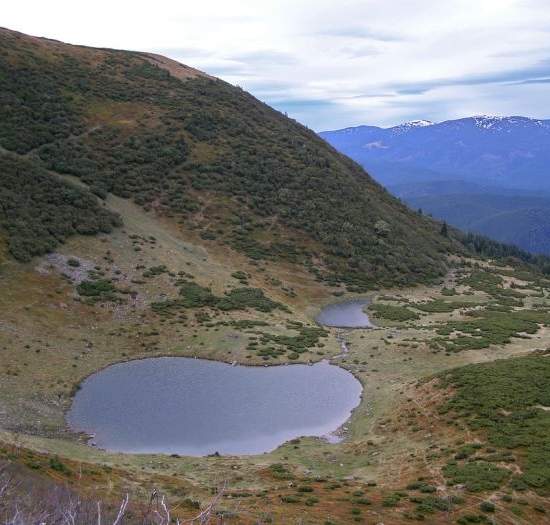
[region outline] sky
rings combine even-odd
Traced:
[[[191,2],[187,0],[93,0],[16,0],[2,6],[0,26],[76,44],[157,52],[243,87],[258,98],[317,131],[363,124],[389,126],[416,119],[440,121],[474,115],[520,115],[550,119],[550,0],[203,0]]]

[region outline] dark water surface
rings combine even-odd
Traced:
[[[347,328],[367,328],[372,326],[368,316],[363,310],[371,301],[368,299],[353,299],[345,301],[331,304],[324,307],[319,314],[316,319],[319,324],[332,327]]]
[[[287,440],[301,436],[322,436],[337,429],[344,422],[359,403],[362,388],[358,380],[342,368],[323,362],[311,366],[299,365],[260,367],[233,366],[219,362],[185,358],[152,358],[113,365],[89,377],[77,394],[67,418],[71,429],[92,434],[95,445],[113,451],[136,453],[162,453],[200,456],[218,452],[222,454],[255,454],[272,450]]]

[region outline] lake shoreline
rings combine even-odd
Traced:
[[[363,384],[350,371],[325,359],[311,366],[301,363],[294,367],[238,367],[220,361],[169,356],[153,357],[116,364],[88,378],[77,393],[65,419],[68,429],[82,438],[87,437],[87,444],[109,452],[128,454],[155,454],[203,457],[215,453],[222,455],[257,455],[272,452],[288,441],[303,437],[322,438],[333,435],[350,419],[362,400]]]

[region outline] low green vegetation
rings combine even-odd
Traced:
[[[243,284],[247,284],[249,276],[250,275],[243,271],[238,270],[240,271],[232,272],[231,276]]]
[[[441,512],[449,512],[453,507],[454,501],[450,498],[440,498],[436,496],[426,496],[422,497],[414,496],[409,498],[411,502],[416,504],[415,510],[417,515],[433,514],[438,511]]]
[[[276,479],[283,480],[289,480],[294,478],[294,475],[290,472],[286,466],[280,463],[276,463],[269,466],[269,471],[272,476]]]
[[[382,500],[382,506],[385,507],[397,507],[401,502],[403,498],[406,494],[401,492],[394,492],[384,496]]]
[[[269,326],[268,322],[260,320],[233,320],[229,321],[221,321],[216,324],[222,325],[231,326],[237,329],[245,330],[248,329],[252,329],[261,326]]]
[[[508,470],[500,468],[489,462],[479,461],[459,463],[453,461],[447,464],[443,469],[443,474],[449,479],[451,483],[464,485],[468,491],[475,492],[495,490],[500,487],[503,482],[508,479],[510,474]]]
[[[476,303],[461,301],[446,301],[439,299],[433,299],[433,300],[422,302],[411,303],[410,306],[414,308],[422,311],[428,313],[448,313],[458,309],[472,307],[476,306]]]
[[[107,279],[99,279],[97,280],[83,280],[76,288],[79,295],[86,298],[91,302],[120,301],[120,297],[117,295],[118,291],[117,289],[111,281]]]
[[[218,299],[209,288],[203,287],[192,281],[184,281],[179,283],[179,294],[180,298],[178,302],[181,307],[188,308],[214,307]]]
[[[148,278],[149,278],[168,273],[168,268],[164,265],[156,265],[158,266],[153,266],[149,268],[143,272],[143,277]]]
[[[29,261],[32,257],[53,251],[59,244],[72,235],[79,234],[87,235],[111,232],[114,227],[121,224],[119,217],[100,206],[95,196],[48,173],[33,161],[0,152],[0,231],[6,231],[9,251],[14,258],[20,261]]]
[[[308,351],[315,347],[320,347],[325,346],[319,342],[321,338],[328,337],[328,333],[324,328],[304,326],[298,324],[290,324],[287,329],[298,331],[298,335],[293,336],[287,335],[276,335],[268,333],[262,333],[259,340],[250,342],[248,346],[248,350],[257,350],[257,353],[265,359],[272,357],[277,357],[290,351],[289,359],[297,359],[300,354]]]
[[[496,508],[495,504],[489,501],[483,501],[480,505],[480,510],[487,513],[494,513]]]
[[[491,523],[487,517],[483,514],[479,515],[468,513],[458,518],[457,523],[459,525],[482,524],[486,524]]]
[[[522,468],[516,475],[485,460],[492,458],[479,459],[479,452],[470,451],[458,461],[451,462],[444,470],[444,474],[455,483],[465,483],[469,490],[491,490],[501,485],[505,480],[510,479],[510,485],[517,490],[530,488],[548,493],[550,489],[550,394],[550,358],[545,355],[514,358],[487,363],[466,366],[441,375],[441,387],[452,387],[454,393],[449,401],[442,408],[442,413],[451,413],[464,420],[471,430],[482,431],[495,451],[502,451],[505,460],[508,453],[513,453]],[[492,460],[503,461],[503,455],[495,454]]]
[[[420,315],[407,307],[380,303],[377,303],[369,305],[368,309],[374,318],[379,318],[394,321],[403,321],[416,320],[420,319]]]
[[[450,321],[438,327],[436,332],[439,336],[430,341],[430,347],[438,349],[442,349],[446,351],[457,351],[487,348],[492,345],[502,345],[510,343],[511,339],[523,337],[527,334],[535,334],[539,329],[541,325],[547,326],[550,322],[550,313],[545,310],[522,310],[506,311],[494,310],[488,309],[470,312],[470,320]]]
[[[461,280],[461,284],[466,285],[475,290],[482,291],[486,293],[494,299],[497,303],[512,306],[522,306],[522,300],[526,295],[511,288],[504,288],[503,284],[504,280],[501,276],[495,273],[486,270],[484,271],[474,271],[465,278]]]
[[[217,296],[208,288],[189,280],[181,280],[177,282],[179,289],[179,297],[176,299],[170,299],[152,304],[152,309],[156,312],[163,315],[171,315],[181,309],[188,309],[208,307],[223,311],[243,310],[251,309],[267,313],[277,309],[288,312],[288,308],[283,304],[272,300],[266,297],[262,289],[246,287],[231,289],[222,296]]]
[[[406,298],[397,297],[384,295],[378,298],[382,301],[400,302],[404,304],[388,304],[385,302],[379,302],[369,305],[368,310],[374,318],[382,319],[391,321],[402,322],[420,319],[422,314],[418,312],[429,314],[436,313],[449,313],[458,309],[475,307],[479,304],[471,301],[446,301],[442,299],[432,299],[420,302],[414,302]]]
[[[287,307],[281,303],[272,300],[265,296],[262,290],[257,288],[244,287],[233,289],[226,293],[224,297],[218,299],[215,306],[221,310],[229,311],[230,310],[240,310],[249,308],[268,313],[276,309],[285,311],[289,311]]]
[[[50,458],[49,462],[49,466],[52,470],[65,474],[70,474],[71,472],[69,468],[56,456],[54,456]]]
[[[419,491],[423,493],[432,493],[436,492],[436,487],[433,485],[424,481],[416,481],[406,486],[407,490],[415,490]]]

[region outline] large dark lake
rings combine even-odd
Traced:
[[[316,320],[319,324],[332,327],[347,328],[368,328],[372,326],[368,316],[363,309],[370,303],[370,299],[352,299],[346,301],[330,304],[324,307],[318,315]]]
[[[311,366],[299,365],[260,367],[233,366],[219,362],[177,357],[173,358],[152,358],[113,365],[91,376],[82,383],[67,417],[70,429],[91,434],[96,445],[108,450],[131,453],[162,453],[200,456],[218,452],[222,454],[256,454],[272,450],[286,441],[301,436],[323,436],[335,430],[348,419],[353,409],[359,404],[362,388],[358,380],[342,368],[323,362]]]

